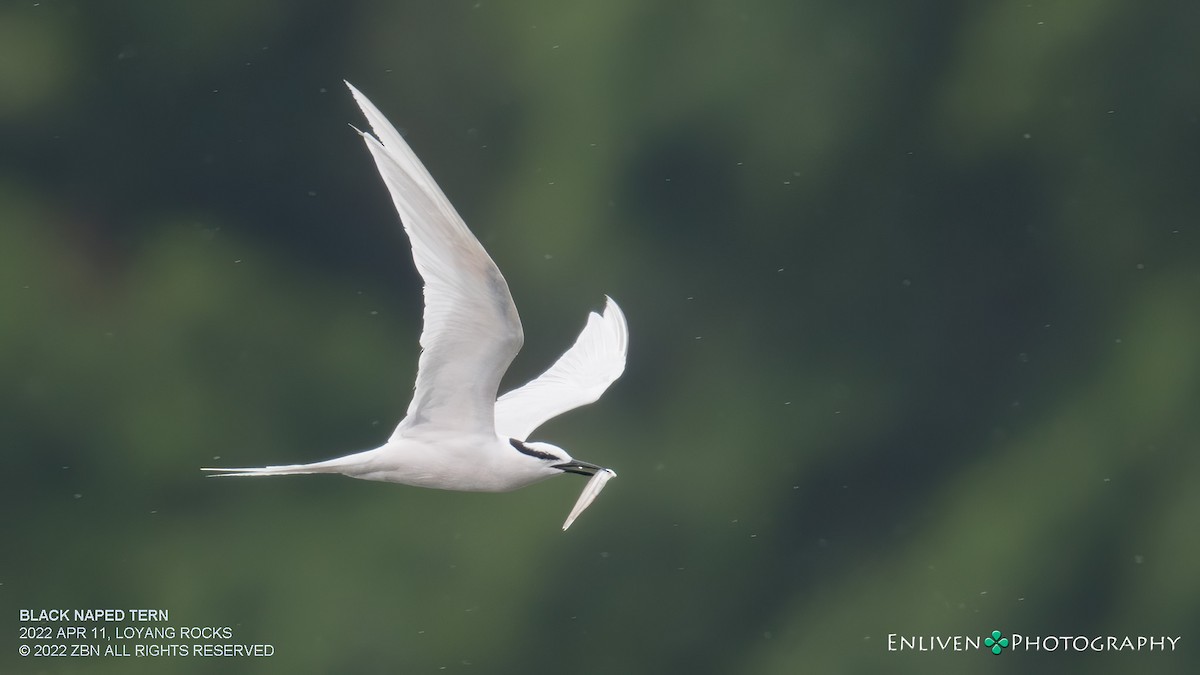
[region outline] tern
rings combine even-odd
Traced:
[[[554,444],[527,440],[533,431],[559,414],[596,401],[625,370],[629,328],[620,307],[608,296],[602,313],[591,312],[576,342],[544,373],[497,399],[500,381],[523,343],[523,328],[504,276],[400,134],[371,101],[346,82],[374,134],[358,130],[389,191],[411,245],[414,262],[424,284],[424,308],[418,367],[413,396],[405,415],[385,444],[376,448],[314,463],[244,468],[202,468],[216,476],[264,476],[325,473],[446,490],[496,492],[510,491],[562,474],[575,474],[592,477],[562,528],[566,530],[616,472],[575,458]]]

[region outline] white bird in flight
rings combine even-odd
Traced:
[[[500,380],[524,342],[521,323],[504,277],[401,135],[363,94],[346,82],[375,135],[359,131],[387,187],[410,240],[415,264],[424,282],[424,324],[414,393],[406,414],[386,443],[377,448],[315,463],[245,468],[202,468],[219,476],[264,476],[294,474],[335,473],[357,478],[448,490],[500,492],[514,490],[557,475],[571,473],[592,477],[563,526],[566,530],[615,474],[611,469],[575,459],[556,445],[526,440],[533,431],[553,417],[596,400],[624,371],[628,338],[625,316],[610,297],[602,314],[592,313],[577,340],[550,368],[530,382],[496,399]]]

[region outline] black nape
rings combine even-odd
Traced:
[[[560,460],[561,458],[549,453],[543,452],[530,448],[522,442],[516,439],[510,439],[510,443],[515,449],[524,454],[537,458],[545,460]]]

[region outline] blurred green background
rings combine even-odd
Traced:
[[[104,2],[27,0],[0,5],[0,360],[4,468],[0,475],[0,671],[7,673],[802,673],[1197,673],[1200,664],[1200,112],[1200,3],[1097,0],[974,3],[801,0],[766,2]],[[457,494],[323,476],[236,481],[205,481],[199,466],[307,462],[381,444],[407,405],[416,362],[422,296],[407,244],[369,155],[348,125],[362,120],[341,79],[353,81],[397,124],[505,273],[526,325],[527,344],[505,382],[514,387],[548,366],[610,293],[626,309],[632,334],[628,371],[599,403],[557,419],[535,435],[621,474],[567,534],[558,531],[584,481],[562,478],[507,495]],[[20,659],[18,608],[168,608],[173,626],[232,626],[234,642],[274,644],[272,659]],[[1175,653],[893,652],[887,636],[984,635],[995,629],[1027,635],[1182,636]]]

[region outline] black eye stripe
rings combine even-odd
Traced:
[[[545,460],[560,460],[560,458],[552,454],[536,450],[529,447],[517,439],[510,439],[510,443],[515,449],[524,454],[537,458]]]

